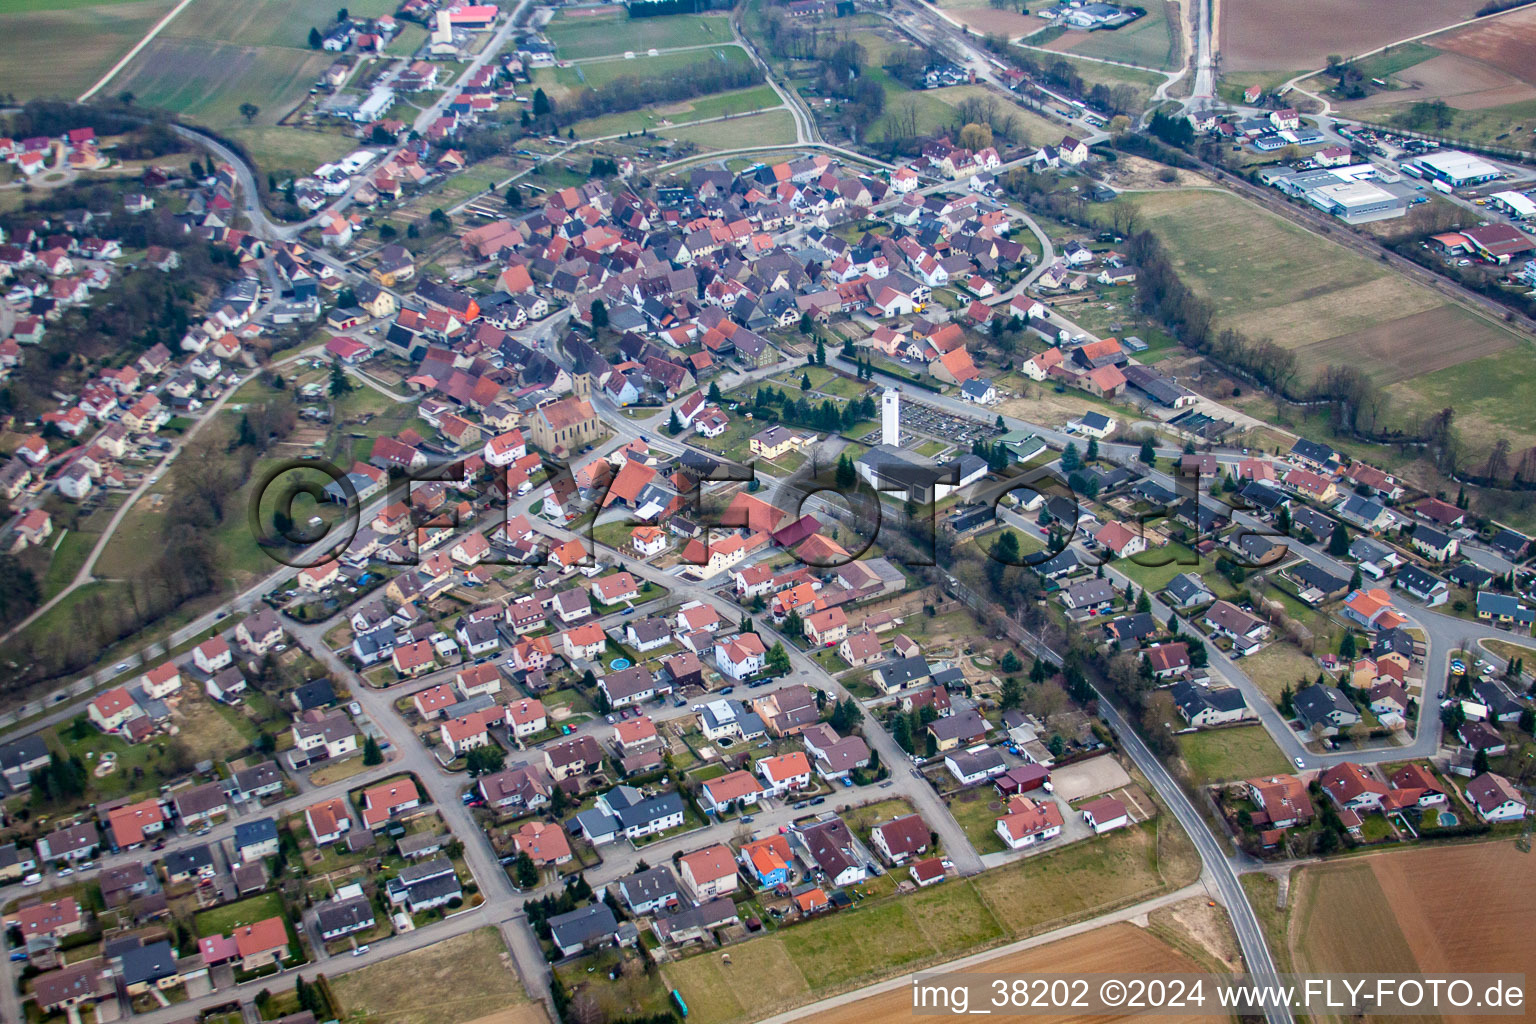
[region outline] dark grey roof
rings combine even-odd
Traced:
[[[660,900],[664,900],[679,894],[681,889],[670,867],[663,865],[627,876],[619,881],[620,890],[626,902],[631,908]]]
[[[926,660],[919,655],[880,663],[877,668],[887,685],[900,686],[930,675],[931,669]]]
[[[174,975],[177,969],[177,961],[169,941],[162,940],[157,942],[124,950],[121,955],[121,976],[126,985],[142,984]]]
[[[358,896],[344,901],[322,904],[317,912],[317,923],[322,934],[328,934],[346,930],[354,930],[371,925],[374,921],[374,914],[371,902],[366,896]]]
[[[1298,715],[1309,722],[1316,723],[1325,721],[1329,714],[1336,711],[1347,715],[1359,715],[1353,705],[1336,687],[1327,684],[1319,685],[1315,683],[1296,692],[1293,698],[1293,703]]]
[[[205,844],[172,852],[164,856],[164,863],[168,873],[172,875],[196,873],[202,869],[215,866],[211,848]]]
[[[604,903],[596,904],[550,918],[548,922],[554,939],[557,945],[568,948],[586,944],[614,934],[617,928],[617,923],[611,909]]]
[[[1439,587],[1447,586],[1446,581],[1422,568],[1412,563],[1402,566],[1396,577],[1396,585],[1412,592],[1422,594],[1427,594]]]
[[[278,833],[274,819],[267,817],[248,822],[236,823],[234,837],[236,849],[268,840],[276,840]]]
[[[296,689],[292,696],[300,710],[307,710],[328,705],[336,700],[334,688],[330,680],[321,678],[307,682]]]

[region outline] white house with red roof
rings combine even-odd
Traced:
[[[125,687],[116,687],[100,694],[92,700],[88,706],[88,717],[102,732],[113,733],[119,731],[127,722],[142,715],[143,711],[134,700]]]
[[[155,700],[163,700],[181,690],[181,670],[175,662],[167,662],[150,669],[138,678],[143,686],[145,696]]]
[[[407,777],[382,783],[365,790],[361,797],[363,824],[370,829],[376,829],[398,813],[420,806],[420,795],[414,782]]]
[[[787,754],[767,757],[757,762],[756,769],[769,791],[774,795],[805,788],[811,783],[811,768],[807,755],[801,751],[794,751]]]
[[[193,652],[193,662],[200,671],[211,675],[231,665],[233,660],[231,648],[222,635],[215,635],[197,646]]]

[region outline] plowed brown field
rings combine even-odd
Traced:
[[[1536,914],[1536,885],[1531,885],[1532,857],[1517,851],[1512,841],[1435,848],[1424,847],[1303,869],[1293,890],[1296,901],[1288,938],[1299,970],[1319,972],[1510,972],[1536,976],[1536,942],[1531,941],[1529,923]],[[1456,1020],[1495,1021],[1508,1018],[1464,1017]]]
[[[1054,943],[999,957],[967,968],[965,973],[1010,974],[1037,972],[1072,972],[1128,974],[1190,972],[1201,970],[1194,963],[1142,929],[1130,924],[1116,924]],[[814,1014],[815,1024],[884,1024],[913,1016],[911,988],[906,986]],[[1059,1015],[1030,1015],[1030,1022],[1093,1022],[1118,1020],[1122,1017]],[[1177,1022],[1177,1016],[1158,1019]]]
[[[1432,3],[1408,2],[1404,0],[1293,0],[1284,4],[1268,0],[1223,0],[1220,22],[1220,49],[1223,69],[1231,72],[1323,67],[1329,54],[1355,56],[1393,42],[1471,18],[1485,0],[1442,0]]]
[[[1536,8],[1525,8],[1486,22],[1465,28],[1431,41],[1439,48],[1466,55],[1532,84],[1536,84]]]

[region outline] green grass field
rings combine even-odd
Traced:
[[[652,48],[661,49],[701,45],[731,40],[732,36],[727,17],[721,15],[707,16],[679,15],[634,19],[617,16],[577,16],[559,14],[545,27],[545,35],[556,45],[558,58],[563,61],[584,59],[632,51],[643,52]]]
[[[851,910],[819,918],[731,947],[731,965],[723,965],[717,955],[694,955],[662,966],[662,978],[680,991],[690,1007],[690,1018],[711,1024],[762,1019],[798,1005],[890,975],[946,961],[968,952],[1035,934],[1111,907],[1185,884],[1199,874],[1198,858],[1183,832],[1171,825],[1160,834],[1151,823],[1069,846],[913,894],[857,904]]]
[[[39,0],[0,0],[0,34],[19,43],[0,49],[0,84],[19,101],[40,97],[74,100],[125,54],[175,4],[176,0],[131,0],[124,2],[90,4],[65,0],[61,3]],[[108,91],[113,95],[122,90],[113,82]]]
[[[680,128],[655,130],[657,135],[696,143],[701,150],[719,150],[794,143],[796,136],[793,117],[789,110],[774,110],[719,122]]]
[[[283,906],[281,896],[274,891],[200,912],[194,917],[198,936],[227,935],[236,927],[250,924],[273,917],[283,917]]]
[[[732,43],[711,48],[659,54],[653,57],[640,54],[633,59],[608,59],[583,63],[555,69],[554,77],[559,84],[569,89],[576,89],[584,85],[599,88],[621,78],[654,79],[673,76],[692,68],[708,66],[723,62],[727,64],[745,64],[750,59],[742,48]]]
[[[1288,771],[1291,766],[1262,725],[1248,726],[1181,734],[1176,737],[1180,754],[1189,768],[1190,781],[1198,786],[1221,781],[1249,778]]]
[[[1179,65],[1180,52],[1175,25],[1171,23],[1170,16],[1174,14],[1168,3],[1153,1],[1145,4],[1146,16],[1123,28],[1110,31],[1098,31],[1087,34],[1087,39],[1071,47],[1070,53],[1162,69],[1173,69]]]
[[[1186,572],[1198,575],[1208,572],[1214,568],[1214,562],[1199,557],[1187,546],[1175,543],[1170,543],[1127,558],[1118,559],[1112,563],[1112,567],[1126,576],[1143,589],[1156,593],[1164,588],[1174,577]]]
[[[277,172],[281,180],[283,171],[307,174],[319,165],[343,157],[358,147],[359,141],[337,131],[295,126],[247,126],[243,124],[228,128],[226,134],[246,148],[264,171]]]
[[[1134,89],[1143,106],[1149,101],[1157,86],[1165,80],[1164,76],[1156,73],[1092,60],[1074,59],[1073,54],[1080,53],[1080,49],[1059,55],[1073,66],[1086,81],[1093,84],[1101,83],[1108,86],[1127,85]],[[1045,58],[1045,54],[1036,54],[1041,58]]]
[[[1382,273],[1378,264],[1229,194],[1202,190],[1147,194],[1134,199],[1143,226],[1153,229],[1165,243],[1186,283],[1216,304],[1218,324],[1237,328],[1253,338],[1268,338],[1297,352],[1303,383],[1328,364],[1347,363],[1361,367],[1383,384],[1413,381],[1398,392],[1406,400],[1416,393],[1422,376],[1508,350],[1517,338],[1501,326],[1445,302],[1438,294],[1398,276]]]
[[[141,104],[163,108],[218,129],[246,127],[239,109],[243,103],[255,103],[260,109],[255,126],[272,126],[298,103],[336,56],[307,47],[310,28],[323,29],[333,23],[337,5],[319,0],[263,0],[242,4],[216,0],[190,5],[119,74],[110,87],[113,92],[132,91]],[[362,0],[346,7],[353,18],[394,13],[393,0]]]
[[[647,57],[643,54],[633,60],[601,60],[554,69],[554,79],[568,89],[577,89],[587,86],[596,89],[623,78],[638,78],[642,80],[671,77],[694,68],[706,68],[718,63],[745,64],[748,58],[740,46],[726,45],[705,49],[689,49],[678,54],[658,54],[654,57]]]

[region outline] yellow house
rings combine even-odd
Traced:
[[[791,432],[776,424],[756,433],[750,440],[750,451],[753,455],[772,460],[779,458],[799,445],[801,440]]]

